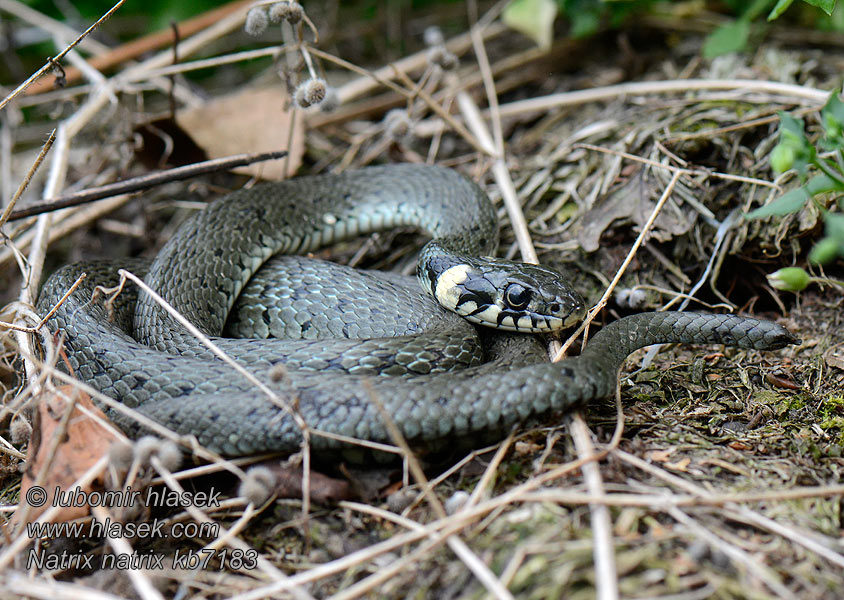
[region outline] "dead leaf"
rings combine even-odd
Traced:
[[[655,462],[666,462],[669,458],[676,450],[676,448],[670,448],[663,450],[657,450],[651,451],[646,454],[648,460]]]
[[[772,374],[773,373],[769,373],[765,375],[765,380],[769,383],[777,387],[792,390],[800,390],[801,386],[789,379]]]
[[[242,153],[287,150],[289,154],[286,159],[258,163],[239,168],[234,171],[269,180],[281,180],[296,173],[300,165],[304,149],[304,127],[303,110],[293,110],[287,93],[280,84],[269,88],[253,88],[214,99],[201,106],[184,110],[177,115],[176,121],[212,159]]]
[[[321,504],[332,504],[342,500],[350,500],[353,495],[348,481],[331,477],[312,470],[310,474],[310,497],[312,501]],[[277,484],[274,493],[280,498],[302,498],[303,473],[299,466],[293,466],[272,461],[268,461],[262,464],[271,470],[275,476]]]
[[[828,349],[824,354],[824,359],[827,365],[839,369],[844,370],[844,344],[839,344]]]
[[[687,468],[691,461],[689,458],[683,458],[673,463],[666,462],[665,465],[668,468],[672,470],[682,472],[686,472]]]
[[[46,467],[46,477],[40,486],[44,491],[44,502],[40,507],[30,503],[26,521],[33,521],[52,505],[57,488],[63,493],[71,493],[74,482],[107,453],[113,441],[117,439],[117,435],[80,409],[82,408],[108,423],[107,418],[92,402],[88,395],[70,386],[63,386],[55,393],[45,393],[40,398],[28,451],[27,464],[21,485],[20,502],[13,521],[17,523],[18,515],[23,515],[28,492],[36,485],[36,480]],[[89,509],[86,501],[80,506],[72,506],[61,509],[53,521],[60,522],[87,516]],[[75,397],[76,401],[65,431],[60,427],[66,409],[68,400]],[[103,489],[102,482],[95,479],[89,486],[80,491],[86,495],[90,492]],[[56,436],[62,437],[52,453]]]

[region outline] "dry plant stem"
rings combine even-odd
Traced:
[[[668,514],[678,522],[687,527],[696,536],[704,540],[714,550],[718,550],[726,554],[734,561],[744,566],[748,571],[754,575],[779,598],[796,600],[797,598],[788,588],[784,586],[775,573],[761,564],[751,556],[739,548],[728,543],[697,522],[677,507],[668,508]]]
[[[400,73],[409,73],[423,69],[428,65],[427,49],[409,56],[377,70],[371,74],[350,82],[338,88],[337,92],[341,103],[346,103],[375,90],[382,81],[391,80],[396,76],[396,70]],[[466,52],[471,45],[471,36],[468,32],[453,38],[446,43],[447,49],[459,56]],[[483,35],[485,39],[492,39],[508,30],[503,24],[497,22],[483,28]]]
[[[401,449],[414,478],[422,490],[437,516],[441,519],[448,517],[445,509],[433,490],[418,460],[390,414],[386,410],[371,386],[365,384],[370,400],[376,408],[393,442]],[[462,540],[455,536],[451,536],[447,540],[449,547],[457,555],[484,586],[495,598],[506,600],[514,600],[512,595],[489,569],[466,545]],[[361,592],[366,591],[385,581],[399,570],[388,567],[367,578],[358,584]]]
[[[164,600],[163,596],[153,585],[148,576],[148,572],[144,569],[137,569],[131,568],[126,570],[126,574],[140,598],[143,600]],[[115,554],[120,555],[129,556],[135,554],[130,544],[122,537],[118,537],[106,536],[106,540],[113,550]],[[102,523],[113,520],[108,510],[102,506],[94,506],[90,508],[93,516]]]
[[[155,173],[147,174],[95,188],[91,188],[71,194],[50,199],[12,211],[9,219],[14,220],[86,203],[101,199],[143,190],[170,182],[183,180],[209,173],[223,171],[258,162],[283,158],[288,152],[273,152],[242,154],[200,162]],[[0,226],[4,223],[0,217]]]
[[[0,592],[5,592],[11,595],[3,597],[26,598],[35,598],[43,600],[125,600],[125,597],[116,596],[81,584],[77,581],[69,582],[62,582],[51,579],[33,579],[31,575],[9,570],[4,574],[0,574]]]
[[[15,556],[29,544],[33,541],[27,534],[25,524],[21,522],[21,530],[13,541],[7,545],[5,549],[0,556],[0,572],[8,569]],[[102,457],[75,481],[67,490],[72,491],[77,488],[84,489],[88,486],[105,471],[108,465],[108,457]],[[63,508],[58,506],[50,506],[46,511],[39,516],[35,523],[44,523],[51,522]]]
[[[618,576],[615,558],[610,514],[607,506],[593,503],[590,507],[595,571],[596,599],[601,600],[614,600],[619,599]],[[591,434],[580,410],[572,415],[570,431],[579,458],[591,458],[596,453],[590,438]],[[592,496],[603,496],[605,493],[598,462],[588,462],[581,468],[587,488]]]
[[[14,194],[5,208],[2,215],[0,215],[0,229],[9,219],[13,212],[14,207],[20,197],[26,189],[49,151],[52,147],[56,139],[56,130],[53,129],[41,149],[35,160]]]
[[[613,291],[640,247],[665,203],[670,196],[681,175],[679,171],[675,171],[670,181],[646,222],[628,254],[608,287],[596,305],[589,311],[585,320],[567,340],[554,358],[554,362],[559,361],[576,338],[588,327],[591,322],[604,307]]]
[[[512,179],[507,168],[505,158],[495,147],[493,140],[485,126],[476,105],[470,96],[463,91],[457,94],[457,102],[468,125],[480,142],[486,154],[493,157],[492,171],[501,192],[523,259],[527,262],[538,263],[538,257],[534,248]]]
[[[173,43],[173,30],[169,28],[150,34],[129,42],[113,49],[107,47],[98,51],[98,55],[89,60],[90,67],[100,70],[105,70],[159,48]],[[180,37],[190,36],[216,22],[222,18],[249,5],[251,0],[242,0],[238,2],[232,2],[187,20],[177,25]],[[27,94],[38,94],[49,90],[51,84],[44,82],[38,82],[27,89]],[[68,84],[72,84],[79,80],[81,74],[77,69],[69,68],[65,70]]]
[[[153,456],[150,462],[169,488],[179,493],[184,493],[184,489],[169,470],[165,468],[157,457]],[[286,582],[290,579],[260,553],[258,553],[257,565],[265,575],[269,576],[274,582]],[[227,529],[218,523],[219,529],[222,534],[221,539],[225,539],[228,547],[245,551],[254,549],[235,535],[230,535]],[[188,505],[185,509],[196,522],[217,523],[196,505]],[[287,589],[299,600],[314,600],[312,596],[295,585]]]
[[[580,505],[595,503],[610,506],[649,507],[655,510],[665,510],[675,507],[698,507],[702,506],[723,507],[732,503],[748,503],[796,500],[810,498],[844,496],[844,484],[831,486],[819,486],[785,490],[729,494],[711,494],[703,497],[689,494],[679,495],[620,493],[606,494],[602,496],[595,496],[578,492],[569,492],[559,489],[545,489],[538,491],[529,491],[519,495],[516,500],[523,502],[553,502],[565,504]],[[481,504],[478,508],[488,511],[495,507],[490,505],[500,505],[499,496]],[[474,516],[477,510],[472,510],[469,515]]]
[[[106,20],[122,5],[125,0],[119,0],[116,4],[62,51],[50,59],[37,71],[2,100],[0,100],[0,110],[2,110],[7,104],[39,78],[54,65],[57,65],[60,60],[86,37],[97,27]]]
[[[734,181],[767,187],[779,190],[781,189],[777,183],[761,179],[711,171],[706,169],[697,168],[699,169],[676,167],[665,164],[625,152],[586,143],[577,143],[572,145],[572,149],[581,148],[613,155],[651,166],[655,168],[659,168],[691,176],[696,175],[703,175],[720,179]]]
[[[542,112],[555,108],[616,99],[620,97],[673,93],[686,93],[692,91],[717,91],[730,90],[776,94],[792,98],[797,98],[814,103],[823,104],[829,96],[829,92],[804,86],[767,81],[735,79],[731,80],[705,79],[675,80],[626,83],[591,89],[572,91],[514,102],[500,106],[501,117],[519,116],[527,113]]]
[[[800,545],[824,558],[839,567],[844,569],[844,556],[830,548],[838,542],[830,538],[821,538],[815,533],[791,528],[734,502],[727,502],[722,507],[758,527],[784,537],[793,543]],[[616,448],[612,451],[615,456],[631,465],[691,494],[697,495],[701,498],[711,498],[712,494],[709,490],[666,471],[636,456]]]
[[[768,81],[746,80],[724,80],[687,79],[677,80],[627,83],[597,88],[555,94],[504,104],[499,107],[499,113],[502,118],[516,118],[537,113],[542,113],[565,106],[574,106],[588,103],[614,100],[620,97],[701,91],[729,90],[777,94],[802,100],[809,104],[819,107],[827,100],[829,92],[808,87]],[[441,121],[429,120],[417,125],[416,130],[418,136],[427,135],[443,126]],[[747,101],[763,102],[759,99],[746,98]]]

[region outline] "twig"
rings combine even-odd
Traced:
[[[410,467],[410,471],[430,503],[435,513],[442,519],[447,516],[444,507],[434,492],[420,464],[396,423],[381,402],[368,382],[363,382],[372,403],[376,408],[393,442],[402,449]],[[452,550],[495,598],[506,600],[514,599],[512,595],[485,564],[468,547],[460,538],[451,535],[446,541]],[[360,586],[360,591],[368,590],[389,577],[399,569],[386,568],[354,586],[356,588]],[[372,580],[372,584],[367,586],[361,585],[368,580]]]
[[[142,600],[164,600],[164,598],[151,581],[145,569],[139,568],[129,568],[126,573],[135,590]],[[111,546],[115,554],[122,556],[131,556],[135,554],[133,549],[125,537],[119,537],[108,535],[106,538],[107,543]],[[91,507],[91,511],[94,517],[99,521],[104,524],[113,520],[108,510],[102,506],[96,505]]]
[[[582,323],[563,345],[553,360],[559,361],[573,342],[591,323],[597,315],[603,308],[644,240],[659,213],[672,192],[681,175],[679,171],[675,171],[670,181],[650,215],[648,219],[615,276],[601,298],[589,312]]]
[[[183,180],[209,173],[223,171],[258,162],[283,158],[287,153],[286,151],[240,154],[222,158],[209,160],[144,175],[50,199],[11,211],[10,221],[87,203],[105,198],[147,189],[170,182]]]
[[[50,59],[37,71],[21,84],[0,102],[0,111],[18,95],[44,74],[48,70],[54,66],[58,65],[59,61],[97,27],[105,21],[123,4],[125,0],[120,0],[106,13],[102,16],[70,44],[66,48]]]
[[[618,575],[615,558],[610,514],[607,505],[590,504],[595,574],[596,598],[600,600],[615,600],[619,598]],[[589,458],[595,455],[595,450],[590,438],[591,433],[580,410],[572,415],[570,430],[579,458]],[[600,471],[596,462],[587,462],[582,468],[585,483],[591,495],[601,497],[605,493]]]
[[[53,129],[41,149],[35,160],[14,194],[5,208],[2,215],[0,215],[0,229],[9,220],[16,203],[28,186],[32,178],[37,171],[56,139],[56,130]]]
[[[88,60],[91,67],[101,71],[105,70],[172,43],[173,37],[171,27],[167,28],[128,42],[113,49],[106,48],[105,52]],[[190,36],[251,3],[252,0],[241,0],[228,3],[177,24],[180,37]],[[42,93],[49,90],[52,84],[45,82],[38,82],[27,89],[27,94],[32,95]],[[67,69],[65,74],[68,85],[80,80],[81,74],[78,69],[72,67]]]

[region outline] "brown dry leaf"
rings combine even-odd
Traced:
[[[57,488],[64,492],[69,492],[74,482],[107,453],[113,441],[117,439],[116,434],[83,412],[80,407],[108,423],[108,418],[92,402],[88,395],[70,386],[62,386],[57,393],[46,393],[41,396],[28,451],[26,470],[22,480],[20,496],[22,500],[15,515],[22,514],[27,491],[35,485],[36,479],[49,460],[46,478],[41,486],[46,491],[46,502],[41,507],[31,506],[26,518],[28,522],[36,519],[51,505]],[[86,516],[90,508],[86,505],[63,508],[53,520],[57,522],[70,520]],[[69,398],[75,398],[76,403],[67,424],[66,433],[59,429]],[[80,490],[86,494],[101,486],[96,479],[89,487]],[[51,461],[51,453],[56,435],[62,436]]]
[[[321,504],[332,504],[342,500],[350,500],[353,495],[348,481],[334,478],[312,470],[310,474],[310,497],[312,501]],[[279,498],[302,498],[302,468],[272,461],[261,463],[270,469],[275,476],[277,483],[274,491]]]
[[[676,448],[667,448],[669,449],[649,451],[646,455],[647,459],[654,462],[667,462],[669,458],[676,450]]]
[[[303,110],[293,110],[288,95],[282,85],[265,88],[253,88],[214,99],[201,106],[184,110],[177,115],[176,121],[212,159],[242,153],[288,150],[289,156],[285,159],[258,163],[235,169],[236,172],[271,180],[280,180],[293,175],[299,168],[304,150],[304,127]]]
[[[665,465],[668,468],[672,470],[682,472],[686,472],[687,468],[691,461],[689,458],[683,458],[673,463],[666,462]]]
[[[824,354],[824,360],[828,366],[839,369],[844,370],[844,345],[839,344],[830,348]]]

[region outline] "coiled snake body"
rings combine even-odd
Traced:
[[[584,313],[581,299],[552,270],[478,256],[493,252],[497,238],[496,215],[481,189],[455,172],[437,167],[394,165],[335,175],[301,178],[241,191],[213,203],[183,224],[152,264],[138,259],[115,262],[79,263],[59,269],[44,285],[37,309],[45,315],[82,271],[90,275],[48,322],[50,331],[60,331],[75,376],[180,434],[191,434],[210,449],[230,456],[299,449],[303,432],[289,413],[218,359],[147,296],[125,289],[111,306],[91,298],[95,285],[114,286],[118,267],[146,275],[146,281],[197,327],[283,397],[296,399],[297,410],[310,429],[373,441],[391,441],[372,398],[376,396],[411,445],[431,447],[483,433],[493,435],[520,422],[607,395],[612,391],[621,361],[636,348],[663,342],[718,343],[758,349],[777,349],[796,340],[776,323],[734,316],[690,313],[645,313],[621,319],[601,330],[578,358],[548,364],[530,335],[486,333],[490,363],[479,364],[482,352],[470,326],[432,316],[443,311],[404,289],[400,283],[367,275],[344,275],[332,268],[287,257],[261,268],[272,255],[302,253],[339,240],[400,225],[416,225],[434,236],[421,253],[417,274],[423,288],[442,305],[461,316],[511,331],[549,331],[570,325]],[[229,321],[228,330],[240,328],[239,321],[251,321],[264,338],[277,330],[272,317],[286,314],[299,341],[220,339],[228,314],[247,282],[254,289],[273,288],[261,272],[288,281],[273,302],[258,300]],[[315,451],[346,446],[335,439],[314,435],[310,442]],[[130,434],[140,431],[128,418],[112,415]],[[268,376],[280,361],[290,369],[282,378]],[[391,287],[400,291],[386,302],[394,311],[380,306]],[[376,338],[365,341],[352,339],[359,332]],[[330,343],[322,338],[336,334],[345,339]]]

